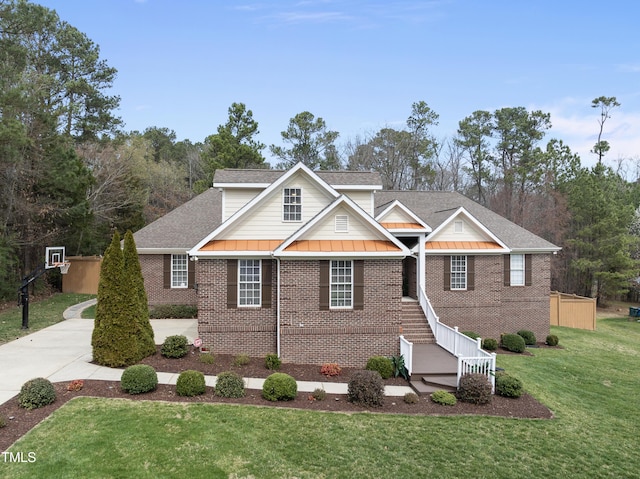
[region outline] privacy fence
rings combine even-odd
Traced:
[[[593,298],[589,298],[557,292],[552,292],[550,298],[550,323],[551,325],[590,330],[596,330],[596,300]]]

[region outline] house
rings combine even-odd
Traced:
[[[134,234],[150,304],[197,304],[199,335],[217,353],[264,355],[277,352],[283,361],[313,364],[336,362],[343,366],[362,367],[371,355],[411,355],[411,345],[434,341],[458,357],[486,357],[478,343],[460,334],[455,328],[498,339],[501,333],[530,329],[541,339],[549,333],[550,260],[559,248],[455,192],[383,191],[379,174],[372,172],[312,171],[300,163],[289,170],[218,170],[210,189]]]

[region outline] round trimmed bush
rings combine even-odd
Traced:
[[[517,378],[509,375],[505,373],[501,373],[496,375],[496,393],[501,396],[514,398],[518,398],[522,395],[523,391],[523,385],[521,381]]]
[[[532,331],[526,330],[521,330],[516,333],[524,339],[526,345],[535,345],[536,343],[536,339],[535,335]]]
[[[406,404],[415,404],[419,402],[419,397],[416,393],[412,392],[409,392],[404,395],[403,399]]]
[[[21,388],[18,398],[20,406],[27,409],[35,409],[45,406],[54,402],[56,398],[56,393],[53,384],[48,380],[44,378],[34,378],[24,383]]]
[[[297,392],[297,383],[293,377],[284,373],[273,373],[265,379],[262,391],[262,397],[267,400],[272,401],[286,401],[295,399]]]
[[[152,366],[141,364],[130,366],[123,371],[121,378],[121,387],[123,391],[132,394],[140,394],[155,390],[157,386],[158,382],[157,374],[155,370]]]
[[[171,358],[182,358],[187,354],[188,350],[188,341],[185,335],[174,335],[172,336],[168,336],[163,343],[161,349],[161,353],[164,357]]]
[[[485,375],[477,373],[467,373],[461,376],[458,389],[458,398],[462,401],[480,405],[489,404],[492,398],[492,387],[488,379]]]
[[[439,390],[434,392],[430,395],[431,400],[436,403],[442,405],[451,406],[456,404],[457,400],[454,394],[443,390]]]
[[[525,352],[525,342],[521,335],[515,334],[504,334],[502,337],[502,346],[506,349],[513,352],[520,353]]]
[[[559,344],[559,340],[557,336],[555,335],[548,335],[546,338],[546,344],[550,346],[556,346]]]
[[[270,370],[279,370],[281,365],[281,361],[277,354],[273,353],[272,354],[268,354],[265,359],[265,367]]]
[[[245,396],[245,386],[243,378],[234,372],[226,371],[217,375],[217,380],[215,388],[215,393],[217,396],[229,398],[239,398]]]
[[[491,338],[487,338],[482,341],[482,348],[488,351],[496,351],[498,347],[498,341],[495,339]]]
[[[365,369],[372,371],[377,371],[383,379],[387,379],[391,377],[394,371],[393,364],[390,358],[382,356],[374,356],[368,359]]]
[[[382,378],[377,371],[363,370],[365,371],[357,371],[352,375],[348,385],[348,393],[347,397],[350,402],[363,406],[372,407],[381,407],[384,402],[384,386]]]
[[[181,372],[177,380],[176,387],[176,391],[179,396],[193,397],[204,394],[206,390],[205,378],[203,372],[192,370],[186,370]]]

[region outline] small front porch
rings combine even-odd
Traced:
[[[450,353],[436,344],[414,344],[412,361],[413,365],[413,370],[410,379],[411,386],[416,390],[418,394],[429,394],[437,390],[456,391],[457,387],[457,382],[458,360]]]

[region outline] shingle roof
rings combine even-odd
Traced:
[[[222,193],[217,189],[211,188],[192,199],[136,232],[134,236],[137,248],[141,250],[152,248],[180,249],[189,250],[221,224]]]
[[[286,172],[282,170],[254,169],[220,169],[215,171],[213,185],[250,183],[251,184],[271,184]],[[382,182],[380,174],[376,172],[344,171],[316,171],[315,173],[326,182],[332,186],[349,185],[364,185],[381,186]]]
[[[558,249],[551,243],[484,207],[472,200],[456,192],[430,191],[380,191],[375,193],[375,202],[376,214],[382,211],[386,205],[397,199],[433,228],[434,230],[454,213],[458,208],[463,207],[504,243],[507,247],[517,249]]]

